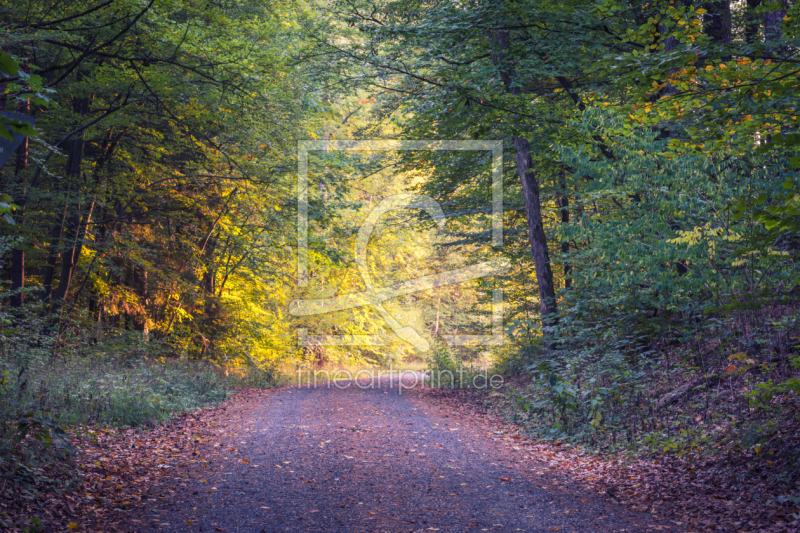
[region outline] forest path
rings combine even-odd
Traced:
[[[156,490],[166,497],[150,500],[135,528],[148,531],[307,532],[461,532],[484,531],[567,532],[652,531],[653,521],[649,515],[628,513],[621,507],[588,494],[555,472],[543,475],[534,471],[542,467],[516,447],[499,441],[482,419],[444,407],[414,391],[389,387],[387,378],[370,387],[367,382],[287,388],[260,393],[234,404],[203,446],[213,458],[192,473],[160,482]]]

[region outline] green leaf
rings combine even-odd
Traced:
[[[9,76],[16,76],[19,72],[19,68],[17,63],[10,54],[0,51],[0,72]]]
[[[15,119],[6,119],[4,125],[13,132],[19,134],[27,136],[31,136],[37,134],[36,130],[30,123],[23,121]]]
[[[2,137],[9,141],[13,141],[13,136],[14,132],[10,129],[10,125],[9,125],[4,121],[0,121],[0,137]]]

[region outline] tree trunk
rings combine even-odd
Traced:
[[[570,223],[569,206],[569,198],[567,194],[566,178],[562,172],[560,185],[562,192],[557,200],[560,208],[561,221],[562,225],[566,225]],[[563,266],[564,282],[564,288],[568,290],[571,286],[572,280],[570,277],[571,269],[571,265],[565,261]],[[562,253],[565,254],[569,253],[570,249],[569,241],[566,239],[562,241],[561,248]]]
[[[25,251],[17,248],[12,249],[11,258],[11,291],[17,291],[24,288]],[[14,307],[21,307],[24,302],[24,295],[20,292],[11,295],[11,305]]]
[[[783,7],[771,12],[765,13],[764,18],[764,34],[765,42],[769,45],[769,50],[768,54],[773,57],[784,54],[786,51],[786,46],[781,46],[781,42],[783,38],[782,28],[783,24],[783,19],[786,15],[787,11],[787,4],[786,0],[776,0]]]
[[[68,248],[63,251],[62,256],[62,262],[59,283],[54,293],[54,301],[58,306],[66,297],[74,271],[81,254],[87,226],[91,218],[94,202],[91,202],[88,208],[88,212],[84,220],[82,216],[81,210],[72,215],[67,226],[67,236],[72,238]]]
[[[557,323],[556,315],[557,311],[553,276],[549,256],[540,203],[539,184],[534,172],[529,142],[526,138],[519,136],[512,139],[516,151],[515,158],[518,172],[520,177],[529,232],[529,239],[533,256],[539,293],[543,331]],[[508,31],[492,31],[493,50],[492,60],[498,71],[508,93],[517,96],[521,94],[519,86],[515,84],[515,76],[512,59],[508,54],[510,47],[510,35]]]
[[[133,266],[133,285],[140,298],[142,309],[134,318],[134,329],[142,332],[146,335],[148,330],[147,325],[149,297],[148,274],[146,268],[139,266]]]
[[[215,292],[216,280],[216,268],[214,264],[214,254],[216,249],[219,232],[216,236],[210,238],[202,251],[204,256],[203,258],[203,262],[206,268],[201,281],[201,287],[206,297],[213,297]]]
[[[25,250],[18,248],[13,248],[11,254],[11,273],[10,277],[11,285],[11,292],[20,291],[24,288],[25,262]],[[21,175],[28,164],[28,157],[29,141],[26,136],[17,150],[16,154],[15,183],[20,184],[23,178]],[[24,293],[18,292],[11,297],[11,305],[14,307],[21,307],[24,302]],[[29,101],[27,100],[19,105],[19,112],[27,115],[30,111]],[[16,223],[19,224],[22,220],[24,216],[24,206],[22,210],[16,218]]]
[[[517,137],[512,140],[516,151],[515,158],[522,185],[523,196],[529,232],[529,239],[534,260],[540,298],[540,302],[543,326],[551,326],[555,324],[554,319],[557,310],[554,284],[540,204],[539,185],[532,167],[532,161],[529,142],[524,137]]]
[[[59,283],[54,293],[53,304],[57,306],[61,305],[66,298],[74,271],[79,259],[87,225],[95,202],[91,202],[87,211],[86,221],[82,224],[82,214],[81,210],[82,204],[78,204],[77,209],[70,214],[63,237],[64,248],[62,252],[61,270],[59,278]],[[69,147],[65,173],[72,183],[76,192],[80,195],[80,179],[85,147],[85,137],[83,132],[69,142]],[[90,99],[86,98],[76,99],[74,105],[75,111],[80,115],[87,115]]]
[[[732,20],[731,15],[730,0],[710,0],[704,3],[704,7],[707,11],[703,18],[704,33],[709,36],[714,43],[721,44],[730,44],[732,39],[731,30]]]
[[[66,205],[65,207],[60,222],[52,227],[50,234],[50,240],[49,249],[43,276],[43,285],[44,291],[42,295],[42,299],[45,303],[50,301],[52,292],[52,285],[54,281],[56,264],[59,254],[60,243],[64,225],[66,218]]]
[[[762,0],[747,0],[747,6],[745,14],[745,40],[747,44],[751,45],[755,43],[758,35],[760,23],[758,16],[754,11],[761,5]]]

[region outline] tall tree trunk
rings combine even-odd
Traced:
[[[219,231],[216,236],[210,238],[202,251],[203,253],[203,262],[206,268],[201,281],[201,287],[206,298],[214,297],[216,282],[216,267],[214,264],[214,254],[216,249]]]
[[[776,0],[781,7],[764,15],[764,37],[769,49],[768,54],[773,57],[786,53],[786,47],[781,45],[783,37],[782,27],[783,25],[783,19],[786,15],[787,11],[787,4],[786,0]]]
[[[143,266],[133,266],[133,283],[136,291],[140,297],[142,309],[134,318],[134,327],[137,331],[141,331],[146,337],[149,332],[147,325],[149,300],[148,272]]]
[[[529,232],[529,237],[535,268],[539,293],[543,329],[557,324],[557,311],[554,282],[549,256],[541,209],[539,183],[534,171],[529,142],[526,138],[519,136],[513,138],[513,144],[516,151],[515,158],[517,169],[520,177]],[[519,96],[522,92],[516,83],[513,62],[509,56],[510,42],[510,35],[508,31],[492,31],[493,50],[492,59],[509,94]]]
[[[62,235],[63,249],[61,259],[61,269],[58,285],[53,295],[53,305],[60,306],[66,298],[75,268],[78,262],[82,248],[86,227],[89,221],[94,203],[90,204],[87,210],[86,221],[82,223],[82,208],[84,204],[80,202],[68,217],[68,222]],[[83,132],[68,142],[68,155],[66,165],[66,176],[70,181],[75,191],[80,195],[80,181],[85,148],[85,136]],[[76,112],[82,116],[88,114],[90,98],[75,99],[73,106]]]
[[[730,0],[709,0],[704,3],[704,7],[707,11],[703,18],[704,32],[714,43],[721,44],[729,44],[732,40],[732,36],[731,32],[732,22]],[[726,53],[725,57],[729,57]]]
[[[52,285],[54,281],[56,264],[59,254],[60,244],[66,218],[67,207],[65,205],[60,222],[52,227],[50,233],[50,241],[48,255],[45,266],[43,277],[43,286],[44,290],[42,295],[42,299],[45,303],[51,301],[52,289]]]
[[[767,48],[765,57],[770,58],[774,58],[782,55],[787,52],[787,46],[782,46],[783,36],[782,27],[784,18],[787,12],[787,5],[786,0],[776,0],[781,7],[776,10],[765,13],[764,18],[764,40]],[[764,137],[767,144],[772,143],[772,135],[769,134]]]
[[[14,248],[11,253],[11,291],[17,291],[24,288],[25,262],[25,254],[24,250]],[[21,307],[24,302],[24,294],[21,292],[17,292],[11,296],[11,305],[14,307]]]
[[[514,137],[513,142],[516,152],[515,158],[522,185],[523,196],[529,231],[529,239],[534,260],[540,299],[542,320],[545,327],[555,325],[556,307],[555,290],[546,237],[540,203],[539,184],[532,167],[532,161],[529,142],[524,137]]]
[[[14,247],[11,253],[11,273],[10,277],[11,285],[11,291],[20,291],[24,288],[25,264],[25,252],[23,249]],[[28,165],[28,157],[29,141],[26,136],[17,150],[16,155],[15,178],[16,184],[22,184],[22,173]],[[21,307],[24,302],[24,293],[18,292],[11,297],[11,305],[14,307]],[[19,112],[27,115],[30,111],[29,99],[19,105]],[[24,217],[24,206],[22,212],[15,218],[18,225]]]
[[[748,45],[751,45],[755,43],[758,35],[760,24],[759,18],[755,11],[761,4],[763,0],[747,0],[747,7],[745,13],[745,40]]]
[[[560,209],[561,221],[562,225],[566,225],[570,223],[569,204],[569,198],[567,194],[566,178],[563,172],[561,172],[560,187],[562,191],[558,198],[558,202]],[[563,266],[564,280],[564,288],[568,290],[571,286],[572,280],[570,276],[571,270],[571,265],[565,261]],[[563,254],[567,254],[570,250],[569,240],[566,239],[562,241],[561,250]]]
[[[87,227],[91,217],[95,201],[91,201],[88,207],[85,219],[82,216],[81,208],[70,217],[69,223],[66,228],[68,236],[73,236],[72,243],[66,243],[70,246],[62,252],[62,262],[59,283],[54,293],[54,300],[55,305],[59,305],[65,300],[73,275],[81,254]]]
[[[206,270],[201,281],[201,285],[203,292],[204,305],[202,322],[204,326],[202,333],[202,337],[203,347],[201,357],[204,357],[208,350],[214,351],[215,346],[215,340],[217,336],[217,329],[216,325],[220,315],[220,308],[219,301],[215,296],[217,271],[214,262],[214,257],[220,233],[218,231],[217,234],[209,238],[201,250],[203,254],[203,260]]]

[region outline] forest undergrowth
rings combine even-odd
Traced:
[[[140,332],[110,329],[97,338],[97,331],[81,329],[79,334],[63,337],[57,344],[53,335],[40,335],[42,324],[39,318],[28,319],[5,331],[0,371],[0,523],[3,529],[34,532],[56,526],[55,517],[67,518],[77,511],[68,504],[76,499],[75,491],[85,483],[88,465],[80,458],[87,453],[94,453],[110,461],[109,451],[102,451],[98,436],[121,435],[132,428],[140,434],[158,433],[176,417],[219,404],[243,387],[270,388],[285,382],[288,378],[277,370],[267,370],[241,365],[236,368],[225,367],[209,361],[175,357],[171,346],[155,339],[145,339]]]
[[[591,486],[636,509],[666,515],[702,531],[784,531],[800,524],[800,400],[797,388],[800,368],[795,307],[731,313],[721,317],[695,317],[715,325],[716,336],[705,331],[685,337],[669,336],[652,348],[649,369],[631,376],[612,392],[604,387],[604,374],[587,373],[587,367],[568,367],[556,376],[543,372],[520,352],[498,362],[494,369],[506,377],[501,388],[461,388],[455,382],[440,389],[445,400],[475,407],[507,424],[515,434],[534,441],[542,450],[542,457]],[[431,358],[431,371],[458,367],[456,354]],[[601,461],[601,470],[575,468],[574,461]],[[567,358],[556,350],[549,359]]]

